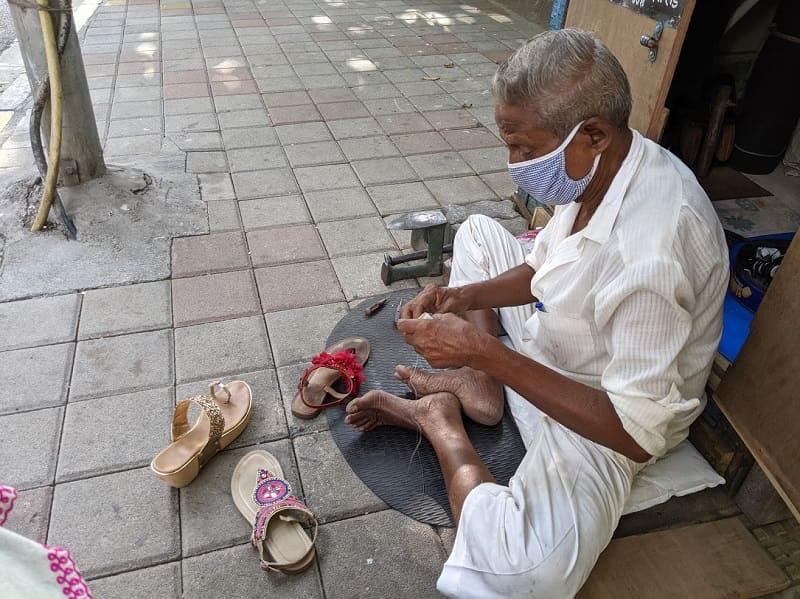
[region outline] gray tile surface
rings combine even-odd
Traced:
[[[9,350],[74,341],[78,322],[81,300],[78,293],[58,296],[38,298],[12,302],[0,303],[0,351]]]
[[[273,354],[277,366],[283,366],[296,362],[308,360],[324,349],[327,338],[333,328],[344,315],[347,310],[346,304],[341,303],[330,304],[270,313],[265,315],[268,331],[273,344]]]
[[[267,198],[239,201],[239,208],[244,228],[248,231],[261,228],[307,223],[311,220],[306,205],[301,196],[296,195],[281,197]]]
[[[128,599],[178,599],[182,598],[181,565],[178,561],[152,567],[89,581],[89,586],[94,596],[98,599],[121,597]]]
[[[173,392],[171,387],[118,396],[71,403],[67,406],[61,443],[57,475],[58,482],[144,466],[162,449],[169,444],[169,428],[173,411]]]
[[[84,339],[165,328],[170,326],[172,322],[170,287],[168,280],[118,287],[114,287],[87,291],[84,296],[79,332],[79,338]]]
[[[19,491],[10,514],[6,511],[7,517],[4,527],[23,536],[40,543],[45,543],[47,538],[47,530],[49,525],[50,511],[52,501],[53,487],[49,486],[45,486]]]
[[[358,298],[368,297],[386,292],[395,289],[407,288],[416,286],[413,280],[404,280],[398,281],[387,287],[383,283],[380,277],[380,271],[384,256],[382,252],[332,258],[332,262],[346,297],[348,301]]]
[[[319,223],[318,229],[328,253],[331,257],[382,250],[391,250],[396,249],[393,240],[386,230],[383,221],[377,217],[325,222]]]
[[[177,558],[180,552],[177,493],[155,477],[148,468],[117,473],[61,484],[55,488],[48,544],[68,547],[84,575],[90,578],[111,574]]]
[[[6,484],[22,490],[39,486],[52,484],[56,465],[63,413],[63,408],[59,407],[0,416],[0,430],[4,431],[0,444],[0,454],[3,458],[0,462],[0,479]]]
[[[366,191],[360,187],[312,192],[305,193],[305,200],[316,222],[351,218],[365,216],[370,216],[376,214],[375,207]]]
[[[328,431],[305,435],[295,438],[294,445],[304,489],[307,504],[321,522],[325,523],[387,509],[386,505],[360,480],[347,463]],[[324,412],[316,418],[327,419]]]
[[[70,401],[119,394],[171,385],[173,381],[173,358],[172,335],[169,330],[156,331],[82,341],[78,343],[75,356],[75,364],[70,393]]]
[[[367,191],[373,200],[381,215],[396,213],[405,213],[411,211],[437,208],[439,205],[423,183],[413,182],[369,187]]]
[[[14,385],[0,387],[0,414],[62,405],[66,402],[70,381],[75,347],[73,343],[3,352],[0,352],[0,372],[14,374]]]
[[[180,383],[202,380],[212,380],[245,371],[256,371],[272,366],[270,347],[263,321],[259,316],[203,324],[175,329],[176,381]]]

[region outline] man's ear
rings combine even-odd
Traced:
[[[611,142],[614,128],[611,124],[604,120],[596,117],[591,117],[584,122],[581,127],[580,132],[587,137],[589,146],[597,153],[601,153],[607,149]]]

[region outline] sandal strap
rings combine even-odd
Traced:
[[[283,512],[287,512],[279,517],[304,523],[315,523],[312,543],[312,547],[316,540],[318,526],[318,522],[313,514],[303,502],[291,493],[291,487],[288,481],[274,475],[265,469],[260,469],[258,473],[258,481],[253,492],[253,498],[259,507],[253,525],[251,537],[251,543],[259,549],[262,568],[266,570],[279,570],[279,567],[292,564],[268,561],[264,559],[264,542],[267,538],[268,526],[273,517]],[[300,518],[292,517],[295,512],[300,512]]]
[[[318,409],[326,409],[338,405],[351,394],[356,394],[361,384],[365,379],[363,372],[363,366],[356,357],[353,349],[348,349],[332,354],[323,351],[312,359],[312,366],[305,370],[298,385],[298,389],[301,401],[309,408]],[[305,398],[304,390],[308,385],[308,379],[311,373],[321,368],[328,368],[340,372],[339,380],[345,380],[346,389],[344,393],[337,392],[328,385],[323,389],[337,400],[317,405],[308,403]]]
[[[218,403],[230,403],[232,397],[230,391],[225,384],[218,381],[214,381],[209,384],[209,391],[212,399]],[[220,390],[225,392],[227,396],[224,400],[220,399],[216,393],[218,387]]]
[[[182,400],[176,407],[173,415],[172,426],[172,438],[175,442],[192,429],[188,422],[188,414],[189,406],[194,403],[200,406],[210,421],[209,433],[209,441],[202,450],[200,456],[201,466],[219,450],[219,440],[224,430],[225,422],[220,406],[208,396],[198,395]]]
[[[261,568],[266,571],[282,572],[281,567],[293,565],[293,563],[274,562],[266,560],[264,557],[264,543],[257,543],[257,547],[259,552],[260,562]],[[318,519],[314,518],[313,521],[314,527],[311,540],[311,545],[306,553],[299,561],[301,561],[307,557],[314,549],[318,533],[319,525]]]

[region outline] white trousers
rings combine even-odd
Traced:
[[[525,457],[507,487],[492,483],[481,484],[469,493],[464,503],[453,550],[437,583],[438,591],[449,597],[484,599],[492,597],[526,597],[562,599],[573,597],[584,583],[602,551],[610,540],[630,491],[638,465],[624,456],[584,438],[544,414],[507,386],[506,398],[527,450]],[[450,285],[459,286],[492,278],[524,262],[524,253],[518,241],[495,221],[483,216],[472,216],[464,223],[456,235]],[[532,306],[499,309],[500,319],[514,348],[520,347],[526,321],[532,314]]]

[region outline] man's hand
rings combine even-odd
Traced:
[[[422,314],[426,312],[430,314],[441,313],[463,313],[467,308],[461,299],[458,288],[441,287],[430,284],[425,287],[421,292],[401,308],[400,316],[404,319],[416,319]]]
[[[432,367],[437,368],[473,366],[476,359],[487,351],[489,343],[496,338],[482,331],[467,321],[452,314],[436,314],[430,319],[400,319],[396,327],[404,334],[404,339],[414,350],[425,358]]]

